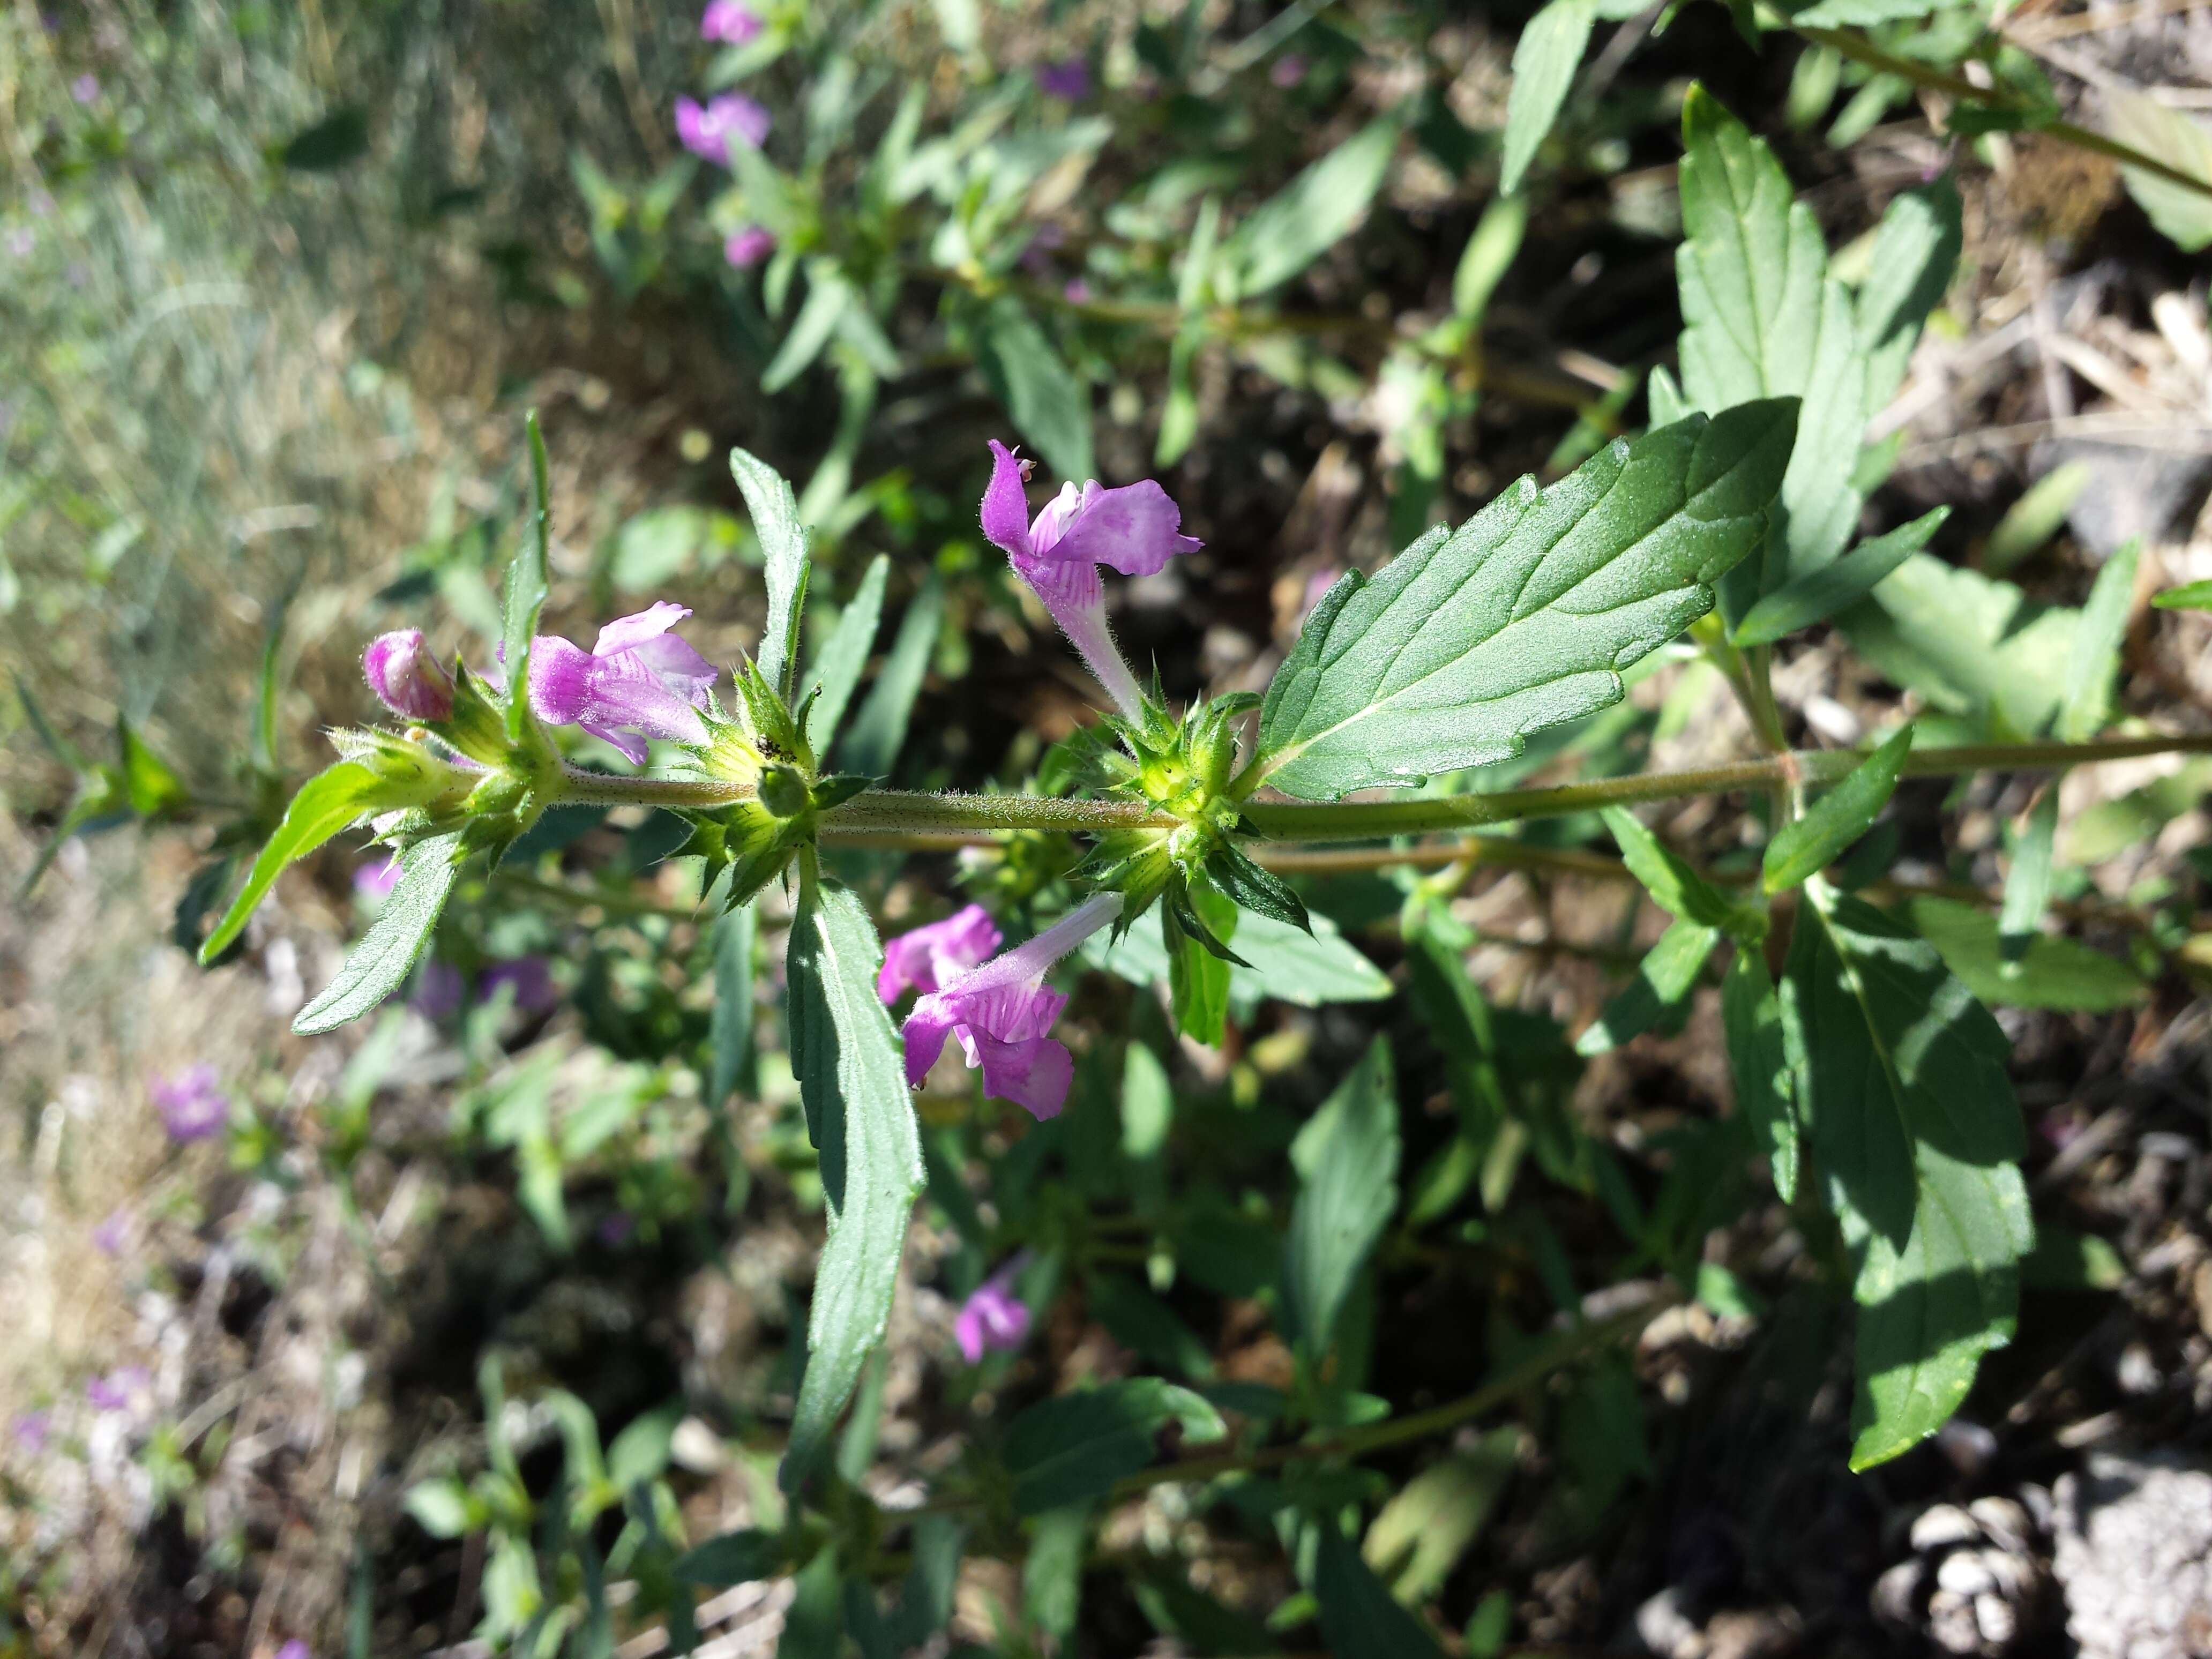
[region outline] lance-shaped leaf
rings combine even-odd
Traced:
[[[1658,906],[1677,918],[1747,939],[1761,938],[1766,931],[1766,917],[1756,907],[1738,902],[1717,890],[1694,868],[1663,845],[1634,815],[1620,807],[1607,807],[1601,815],[1622,852],[1624,863]]]
[[[204,965],[210,963],[231,945],[283,868],[320,846],[358,817],[376,781],[368,769],[354,762],[340,761],[309,780],[292,799],[280,823],[258,854],[239,894],[200,949],[198,960]]]
[[[1316,1361],[1327,1353],[1346,1299],[1396,1204],[1400,1141],[1394,1070],[1387,1040],[1378,1036],[1358,1064],[1306,1125],[1291,1148],[1302,1182],[1285,1243],[1284,1282],[1300,1349]]]
[[[1949,514],[1949,507],[1939,507],[1895,530],[1864,543],[1843,557],[1794,579],[1750,607],[1731,633],[1734,642],[1741,648],[1769,644],[1843,612],[1861,601],[1911,556],[1921,550]]]
[[[2044,787],[2030,808],[2014,838],[2010,866],[2007,872],[1998,925],[2002,955],[2008,963],[2019,960],[2039,935],[2041,920],[2048,902],[2053,871],[2059,801],[2057,781],[2053,779]]]
[[[804,873],[787,957],[789,1052],[811,1137],[818,1151],[830,1232],[819,1261],[808,1323],[808,1356],[781,1476],[786,1489],[795,1490],[811,1471],[885,1329],[914,1198],[925,1179],[919,1139],[895,1032],[874,987],[883,955],[873,927],[858,899],[846,889],[823,884],[810,867]]]
[[[1103,1497],[1120,1480],[1143,1469],[1152,1459],[1157,1436],[1171,1423],[1180,1423],[1186,1442],[1202,1443],[1221,1439],[1226,1430],[1215,1408],[1197,1393],[1153,1377],[1115,1382],[1045,1400],[1023,1411],[1009,1425],[1002,1450],[1006,1467],[1013,1478],[1013,1502],[1018,1515],[1033,1515]]]
[[[737,1091],[751,1067],[755,1019],[753,996],[757,912],[752,902],[733,905],[714,926],[714,971],[715,998],[710,1028],[713,1064],[709,1090],[709,1103],[719,1111]]]
[[[426,838],[400,854],[401,875],[367,933],[347,956],[332,983],[296,1015],[292,1028],[296,1035],[313,1036],[332,1030],[374,1010],[404,983],[428,944],[458,876],[461,833],[457,831]]]
[[[1913,742],[1909,726],[1891,737],[1821,798],[1803,817],[1785,825],[1770,842],[1763,859],[1762,887],[1770,895],[1799,885],[1820,871],[1863,836],[1893,793]]]
[[[2001,933],[2002,919],[1982,908],[1933,896],[1918,896],[1908,906],[1911,922],[1939,951],[1948,967],[1982,1000],[1990,1005],[2095,1013],[2106,1013],[2144,1000],[2149,987],[2130,964],[2069,938],[2037,933],[2007,939]]]
[[[1722,936],[1717,928],[1686,921],[1676,921],[1645,955],[1630,984],[1609,1000],[1600,1015],[1577,1039],[1576,1052],[1588,1057],[1605,1053],[1649,1030],[1677,1029],[1705,963]]]
[[[2054,732],[2063,742],[2084,742],[2095,734],[2106,722],[2129,618],[2140,553],[2140,541],[2131,539],[2108,557],[2098,574],[2075,628],[2067,665],[2064,689]]]
[[[981,332],[978,363],[1020,435],[1033,444],[1054,471],[1073,481],[1089,478],[1096,473],[1090,391],[1068,366],[1048,334],[1017,299],[1002,297],[993,303]]]
[[[762,679],[788,700],[808,573],[808,538],[790,485],[774,468],[744,450],[732,448],[730,459],[732,474],[746,501],[763,556],[763,580],[768,599],[768,616],[756,659]]]
[[[1243,295],[1255,296],[1298,274],[1358,223],[1379,190],[1402,126],[1394,115],[1381,117],[1294,178],[1284,189],[1254,211],[1222,249],[1221,266]]]
[[[1565,104],[1596,19],[1595,0],[1549,0],[1524,28],[1514,52],[1507,118],[1504,128],[1499,191],[1509,196],[1516,191],[1523,175]]]
[[[865,668],[879,627],[883,601],[889,575],[890,556],[881,553],[872,561],[852,601],[846,607],[807,677],[800,701],[807,711],[805,733],[810,748],[817,755],[825,753],[836,734]],[[808,706],[804,698],[811,690],[815,700]]]
[[[1266,694],[1259,740],[1271,783],[1287,793],[1316,799],[1513,757],[1529,733],[1599,711],[1623,696],[1620,673],[1712,608],[1714,581],[1757,546],[1791,446],[1793,404],[1775,400],[1689,419],[1607,449],[1547,490],[1524,477],[1455,534],[1439,527],[1391,562],[1370,581],[1354,572],[1340,580],[1316,609]]]
[[[2033,1227],[2018,1161],[2026,1149],[2017,1103],[2005,1067],[2010,1048],[2001,1030],[1924,939],[1871,907],[1814,883],[1800,908],[1780,1002],[1797,1107],[1856,1271],[1853,1292],[1859,1304],[1853,1467],[1860,1469],[1898,1455],[1939,1429],[1966,1398],[1983,1352],[2009,1341],[2016,1311],[2019,1262],[2033,1246]]]
[[[532,520],[508,568],[502,620],[502,659],[507,677],[507,729],[510,742],[520,741],[531,721],[528,674],[530,649],[550,588],[549,563],[550,524],[548,470],[546,453],[535,410],[525,416],[532,492]]]
[[[1786,1203],[1795,1201],[1798,1169],[1798,1127],[1778,993],[1763,956],[1757,948],[1739,948],[1723,981],[1722,1005],[1724,1038],[1737,1091],[1738,1103],[1762,1152],[1768,1158],[1777,1194]]]
[[[1341,1534],[1333,1516],[1318,1523],[1312,1583],[1319,1619],[1328,1650],[1339,1659],[1442,1659],[1443,1650],[1419,1616],[1401,1606],[1364,1561],[1357,1547]]]

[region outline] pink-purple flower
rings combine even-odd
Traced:
[[[129,1365],[118,1369],[88,1382],[85,1391],[87,1401],[98,1413],[137,1412],[149,1401],[152,1378],[145,1366]]]
[[[770,116],[764,106],[742,94],[732,93],[715,96],[703,105],[687,96],[675,100],[675,124],[679,140],[687,149],[714,163],[727,168],[732,142],[757,149],[764,139],[770,126]]]
[[[734,269],[750,269],[768,258],[776,247],[776,237],[760,225],[747,225],[728,234],[724,242],[725,261]]]
[[[988,538],[1008,554],[1014,570],[1027,582],[1121,709],[1134,717],[1144,702],[1134,677],[1115,646],[1106,621],[1099,564],[1131,575],[1155,574],[1174,556],[1201,547],[1200,539],[1180,534],[1181,510],[1155,480],[1109,489],[1091,479],[1079,490],[1072,481],[1030,520],[1024,486],[1031,465],[993,439],[994,473],[981,505],[981,525]]]
[[[1028,1262],[1026,1251],[1012,1259],[969,1297],[955,1319],[955,1337],[963,1356],[970,1365],[980,1364],[988,1351],[1007,1352],[1018,1348],[1027,1338],[1031,1322],[1030,1309],[1013,1292],[1013,1284]]]
[[[484,971],[478,984],[479,999],[488,1001],[503,988],[511,990],[514,1007],[520,1012],[534,1014],[547,1012],[557,1005],[560,998],[551,979],[548,960],[544,957],[532,955],[493,963]]]
[[[763,27],[761,18],[740,0],[711,0],[701,16],[700,32],[702,40],[738,46],[747,44],[760,34]]]
[[[1079,101],[1089,94],[1091,82],[1089,67],[1081,58],[1073,58],[1040,66],[1035,72],[1036,83],[1045,94],[1072,102]]]
[[[372,641],[363,654],[363,674],[371,690],[393,713],[410,720],[443,720],[451,715],[454,690],[453,681],[427,647],[421,629],[410,629],[386,633]]]
[[[396,885],[401,873],[400,861],[396,853],[379,861],[365,863],[356,867],[352,877],[353,890],[357,896],[370,899],[380,899],[388,896]]]
[[[1122,896],[1113,892],[1095,896],[1029,942],[989,960],[918,998],[902,1028],[907,1073],[910,1086],[919,1086],[937,1061],[949,1036],[959,1042],[970,1069],[980,1069],[986,1094],[1019,1104],[1041,1121],[1055,1116],[1063,1108],[1073,1078],[1073,1058],[1066,1046],[1048,1035],[1068,999],[1043,983],[1043,976],[1052,965],[1119,914]]]
[[[274,1656],[274,1659],[311,1659],[311,1650],[308,1645],[303,1639],[295,1638],[289,1640],[280,1646]]]
[[[877,985],[880,1000],[890,1005],[908,988],[927,993],[939,991],[960,975],[988,958],[1003,942],[1000,933],[981,906],[971,903],[944,920],[908,931],[888,940]]]
[[[17,1447],[26,1453],[34,1455],[43,1450],[47,1443],[52,1428],[52,1414],[50,1411],[38,1410],[19,1414],[12,1423],[12,1435]]]
[[[668,630],[691,613],[688,608],[662,601],[645,611],[608,623],[589,653],[563,638],[543,635],[533,641],[528,665],[531,700],[539,718],[551,724],[574,724],[611,744],[636,764],[646,761],[647,737],[694,744],[705,742],[707,732],[700,714],[717,672],[694,648]]]
[[[1308,71],[1308,61],[1301,53],[1289,52],[1278,58],[1269,70],[1269,79],[1276,88],[1289,89],[1296,87],[1303,82]]]
[[[9,232],[5,240],[8,251],[12,257],[19,259],[27,258],[35,251],[37,245],[37,234],[30,228],[26,226],[15,228]]]
[[[424,963],[416,974],[415,988],[408,1005],[433,1024],[448,1018],[458,1012],[466,997],[467,981],[459,969],[444,961],[434,959]]]
[[[96,101],[100,94],[100,84],[95,75],[86,73],[71,81],[70,90],[73,100],[81,106],[88,106]]]
[[[134,1222],[133,1215],[127,1206],[118,1207],[93,1230],[91,1239],[95,1248],[110,1257],[120,1256],[127,1246]]]
[[[228,1120],[230,1103],[220,1088],[214,1066],[202,1061],[172,1077],[155,1080],[150,1092],[170,1138],[180,1143],[196,1142],[220,1133]]]

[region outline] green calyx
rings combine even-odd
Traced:
[[[686,811],[694,832],[679,853],[704,857],[707,884],[710,890],[729,872],[722,907],[733,909],[787,871],[799,849],[817,839],[820,815],[876,782],[872,777],[851,774],[816,775],[816,756],[805,737],[806,702],[793,712],[750,660],[732,673],[737,696],[733,719],[712,702],[707,714],[708,740],[693,750],[704,774],[750,789],[750,797],[719,810]]]
[[[1108,716],[1101,726],[1121,740],[1120,750],[1109,748],[1102,736],[1072,743],[1065,762],[1073,781],[1088,783],[1101,793],[1137,799],[1178,820],[1175,827],[1107,831],[1099,836],[1095,853],[1077,872],[1099,887],[1122,892],[1126,902],[1116,925],[1116,938],[1157,900],[1164,900],[1170,926],[1222,960],[1237,961],[1192,901],[1193,890],[1209,891],[1270,917],[1309,929],[1308,915],[1294,891],[1241,851],[1237,841],[1252,836],[1234,788],[1237,759],[1235,720],[1261,701],[1255,694],[1238,693],[1194,706],[1178,720],[1151,700],[1135,720]]]

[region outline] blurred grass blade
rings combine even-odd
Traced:
[[[1595,21],[1595,0],[1549,0],[1523,27],[1512,58],[1509,106],[1504,133],[1499,193],[1509,198],[1516,193],[1528,168],[1565,105]]]
[[[1379,191],[1402,127],[1396,115],[1383,115],[1306,169],[1253,212],[1225,245],[1224,264],[1236,273],[1236,284],[1241,297],[1257,296],[1297,276],[1357,226]]]
[[[918,1134],[895,1030],[875,989],[882,954],[873,927],[854,894],[820,881],[810,860],[802,866],[800,896],[787,953],[787,1018],[791,1063],[818,1158],[830,1231],[818,1262],[807,1326],[808,1352],[780,1480],[786,1492],[796,1492],[812,1472],[886,1327],[914,1199],[925,1179]]]
[[[1316,1537],[1312,1589],[1318,1607],[1318,1618],[1329,1652],[1338,1659],[1443,1659],[1443,1650],[1419,1617],[1399,1604],[1341,1532],[1333,1513],[1313,1523]]]
[[[713,1062],[709,1090],[709,1106],[720,1113],[745,1081],[751,1069],[757,1017],[753,1001],[757,926],[757,907],[750,900],[722,914],[714,927],[714,969],[715,1000],[709,1029]]]
[[[785,389],[811,365],[836,331],[843,313],[856,298],[848,283],[831,267],[817,261],[808,267],[809,288],[807,297],[779,348],[760,376],[760,390],[769,395]]]
[[[1090,389],[1068,366],[1051,338],[1018,300],[1004,295],[994,301],[983,319],[977,362],[1019,434],[1033,445],[1053,471],[1077,484],[1096,475]]]
[[[520,742],[527,729],[530,714],[529,660],[531,647],[550,588],[549,562],[550,523],[547,456],[536,410],[525,416],[532,493],[532,520],[509,567],[505,595],[502,632],[504,667],[507,678],[507,728],[510,742]]]
[[[82,752],[63,737],[51,723],[30,688],[19,672],[12,676],[19,700],[36,736],[55,757],[72,770],[82,774],[91,769]]]
[[[1496,289],[1521,249],[1527,225],[1528,204],[1525,198],[1516,195],[1493,198],[1471,234],[1455,271],[1452,290],[1454,316],[1472,325],[1480,324]]]
[[[872,777],[890,776],[903,745],[913,707],[921,687],[936,641],[945,607],[945,591],[941,579],[933,571],[926,578],[909,606],[875,682],[838,749],[840,769]]]
[[[1302,1181],[1285,1244],[1284,1286],[1298,1348],[1316,1367],[1329,1352],[1339,1316],[1360,1272],[1395,1207],[1401,1146],[1395,1073],[1388,1042],[1378,1036],[1354,1069],[1302,1129],[1291,1153]]]
[[[2068,515],[2094,475],[2086,462],[2068,460],[2044,475],[2026,490],[2002,517],[1982,550],[1981,568],[1990,576],[2003,576],[2043,549],[2065,524]]]
[[[1912,744],[1912,729],[1908,726],[1891,737],[1816,802],[1802,817],[1785,825],[1771,841],[1763,859],[1762,890],[1770,896],[1802,884],[1843,854],[1865,833],[1893,794]]]
[[[459,873],[459,831],[430,837],[412,846],[401,855],[401,876],[366,935],[349,953],[333,981],[294,1018],[294,1033],[310,1036],[332,1030],[372,1011],[402,985],[428,944]]]
[[[1768,1158],[1776,1194],[1784,1204],[1795,1202],[1798,1170],[1798,1126],[1777,990],[1761,951],[1754,947],[1739,947],[1723,980],[1722,1006],[1724,1037],[1740,1106],[1761,1152]]]
[[[2153,598],[2152,604],[2159,609],[2212,609],[2212,579],[2180,585],[2160,592]]]
[[[2122,143],[2204,184],[2199,191],[2138,167],[2122,167],[2126,188],[2154,225],[2185,252],[2197,252],[2212,245],[2212,130],[2186,112],[2167,106],[2148,94],[2116,84],[2105,91],[2112,135]]]
[[[2011,865],[2006,875],[1998,922],[2002,953],[2008,962],[2023,957],[2038,931],[2048,902],[2053,870],[2061,782],[2063,774],[2047,781],[2022,822],[2013,846]]]
[[[2132,538],[2109,556],[2098,573],[2075,630],[2055,731],[2061,741],[2078,744],[2092,738],[2106,725],[2131,608],[2142,544]]]
[[[1740,649],[1769,644],[1839,614],[1856,604],[1911,556],[1921,550],[1950,514],[1944,506],[1859,546],[1832,563],[1796,578],[1752,605],[1730,635]]]

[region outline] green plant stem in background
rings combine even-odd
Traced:
[[[1605,806],[1835,781],[1866,758],[1858,750],[1790,752],[1710,767],[1482,794],[1334,803],[1248,802],[1243,814],[1261,836],[1277,842],[1322,842],[1372,840],[1576,813]],[[958,795],[880,790],[867,792],[823,815],[823,834],[881,847],[980,845],[1016,830],[1080,832],[1118,829],[1174,829],[1179,820],[1134,804],[1014,796]],[[1915,750],[1904,763],[1907,776],[1947,776],[1984,770],[2045,771],[2167,754],[2212,754],[2212,735],[2162,735],[2085,742],[1973,744]],[[747,791],[725,781],[619,776],[568,769],[564,798],[571,802],[712,811],[745,798]]]

